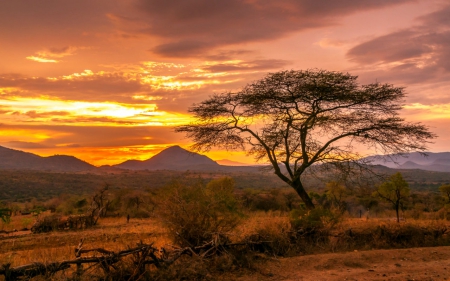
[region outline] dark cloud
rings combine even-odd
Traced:
[[[136,22],[130,23],[126,14],[114,17],[114,22],[120,25],[123,32],[131,34],[145,34],[162,38],[167,41],[153,48],[152,51],[160,55],[170,57],[184,57],[195,56],[215,48],[235,44],[276,39],[298,31],[335,24],[340,17],[353,13],[373,9],[377,9],[412,1],[414,0],[368,0],[364,1],[342,0],[327,1],[305,0],[284,0],[280,1],[262,0],[245,1],[241,0],[230,0],[226,1],[214,0],[180,0],[170,1],[148,0],[137,0],[138,11],[142,13],[140,28],[136,27]]]
[[[424,25],[433,26],[436,28],[443,27],[450,27],[450,6],[444,6],[439,10],[424,16],[418,18],[418,21],[419,20],[423,21]]]
[[[434,87],[440,87],[439,94],[417,95],[409,97],[410,101],[426,103],[433,103],[440,99],[442,101],[447,100],[448,92],[449,88],[448,83],[450,76],[450,5],[441,7],[438,11],[428,14],[417,19],[417,25],[410,28],[397,31],[381,36],[372,39],[357,45],[348,51],[347,56],[350,60],[355,62],[360,65],[364,72],[361,76],[376,78],[381,82],[400,83],[404,85],[417,85],[417,89],[421,83],[433,83]],[[442,83],[448,86],[441,86]]]
[[[98,0],[94,1],[88,0],[67,1],[51,0],[30,1],[24,0],[16,0],[14,1],[0,1],[0,31],[4,34],[28,34],[33,33],[33,35],[44,34],[51,34],[60,36],[64,36],[71,31],[77,31],[79,35],[83,30],[87,31],[94,26],[103,27],[107,22],[106,13],[110,10],[116,11],[119,0]]]
[[[79,117],[71,117],[70,119],[52,118],[51,121],[54,122],[58,123],[59,122],[64,124],[81,123],[91,124],[94,123],[108,123],[122,125],[138,125],[143,123],[141,122],[137,122],[129,120],[122,120],[115,118],[105,116],[103,117],[90,117],[83,116]]]
[[[65,47],[58,48],[56,47],[51,47],[48,49],[51,54],[55,54],[57,55],[64,54],[68,53],[71,49],[70,45]]]
[[[416,58],[433,51],[433,47],[427,39],[428,36],[421,34],[414,30],[405,30],[382,36],[363,43],[350,49],[347,55],[353,61],[363,64],[381,62],[390,62]]]
[[[136,127],[114,126],[76,126],[54,125],[43,125],[38,127],[31,125],[5,125],[1,128],[11,130],[15,129],[20,130],[30,130],[34,131],[39,130],[55,136],[40,142],[40,145],[48,147],[54,147],[69,144],[73,144],[75,139],[78,145],[82,147],[117,147],[139,145],[166,144],[182,142],[184,135],[175,133],[172,127],[146,126]]]
[[[279,69],[285,67],[289,62],[284,60],[268,59],[260,60],[249,61],[232,64],[226,63],[213,65],[202,67],[202,69],[207,71],[214,72],[228,72],[246,70],[262,70]]]
[[[81,147],[81,145],[76,143],[74,143],[72,144],[62,145],[62,147],[75,148]]]
[[[32,142],[16,141],[10,141],[4,144],[4,145],[8,147],[14,148],[25,149],[34,149],[45,148],[49,148],[50,146],[39,143]]]
[[[0,74],[0,87],[14,87],[28,92],[25,93],[27,97],[45,95],[71,100],[100,101],[132,101],[130,95],[135,92],[151,90],[149,87],[140,83],[137,73],[134,78],[130,79],[122,73],[110,73],[108,74],[96,74],[85,76],[74,77],[67,79],[60,77],[57,79],[53,79],[41,77],[29,77],[12,74]],[[20,95],[20,92],[13,92],[9,95],[15,96]]]
[[[70,115],[70,113],[66,111],[57,111],[41,112],[37,112],[35,110],[29,111],[28,111],[23,114],[26,115],[31,118],[38,118],[54,116],[65,116]]]
[[[212,41],[208,42],[206,41],[201,41],[185,40],[181,41],[173,42],[159,45],[149,51],[163,55],[168,54],[172,57],[197,56],[203,54],[212,48],[217,46],[217,42]]]
[[[234,59],[237,57],[246,56],[251,54],[255,52],[248,50],[219,50],[212,54],[204,56],[204,58],[208,60],[221,61],[227,60]]]

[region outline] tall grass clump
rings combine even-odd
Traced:
[[[200,179],[188,181],[186,180],[175,180],[170,184],[161,190],[159,197],[159,208],[156,209],[157,214],[169,231],[169,234],[175,243],[182,247],[193,247],[202,245],[213,240],[214,238],[227,239],[227,234],[238,225],[242,216],[239,203],[233,193],[235,184],[233,179],[227,177],[214,180],[206,184]]]

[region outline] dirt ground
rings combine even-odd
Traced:
[[[354,252],[310,255],[287,258],[274,258],[263,265],[259,266],[255,272],[245,274],[235,279],[242,281],[266,281],[283,280],[290,281],[323,280],[450,280],[450,247],[435,247],[431,248],[419,248],[384,250],[356,251]]]

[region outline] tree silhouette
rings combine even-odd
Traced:
[[[399,210],[402,206],[406,199],[408,198],[410,191],[408,184],[402,177],[401,173],[397,172],[397,173],[389,177],[388,181],[385,182],[378,187],[375,195],[392,204],[396,212],[397,223],[400,221],[399,216]]]
[[[199,151],[207,151],[213,147],[246,150],[258,160],[268,160],[279,178],[294,188],[308,209],[313,209],[314,205],[304,187],[301,176],[316,163],[328,164],[357,163],[361,157],[356,151],[355,145],[362,145],[383,153],[403,153],[413,151],[425,151],[428,140],[435,136],[426,127],[419,123],[410,123],[399,117],[399,111],[405,94],[403,88],[395,87],[389,84],[376,83],[365,85],[358,85],[356,76],[344,73],[321,70],[296,71],[292,70],[269,74],[264,78],[248,85],[238,92],[217,94],[198,104],[194,104],[189,110],[196,119],[193,123],[177,127],[176,132],[183,132],[194,141],[193,148]]]

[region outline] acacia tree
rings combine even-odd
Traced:
[[[196,119],[193,123],[177,127],[176,132],[183,132],[194,141],[193,148],[199,151],[207,151],[214,146],[229,149],[239,149],[246,150],[258,160],[268,160],[277,176],[293,188],[301,198],[308,209],[313,209],[314,205],[302,182],[302,175],[316,163],[335,164],[352,162],[360,164],[357,160],[361,158],[356,152],[355,145],[364,145],[383,153],[403,153],[413,151],[425,151],[428,139],[435,137],[427,128],[419,123],[410,123],[399,117],[398,112],[405,94],[403,88],[395,87],[389,84],[376,83],[365,85],[358,85],[356,76],[344,73],[321,70],[296,71],[292,70],[269,74],[264,78],[248,85],[238,92],[217,94],[198,104],[194,104],[189,110]]]
[[[401,173],[398,172],[393,175],[389,177],[388,181],[385,182],[378,187],[375,195],[392,204],[396,212],[397,223],[400,221],[399,216],[399,210],[403,205],[403,204],[408,197],[410,192],[409,186],[407,182],[402,177]]]

